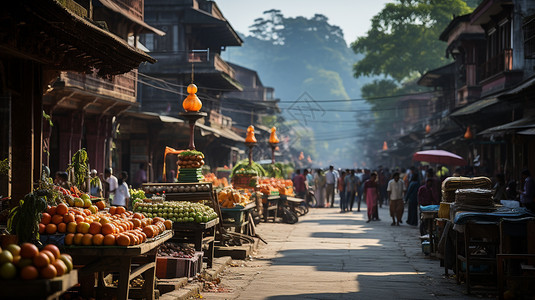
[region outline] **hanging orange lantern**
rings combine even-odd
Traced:
[[[467,139],[472,139],[473,137],[472,133],[470,129],[470,126],[467,126],[467,129],[464,135],[464,138]]]
[[[198,91],[197,86],[193,83],[188,85],[187,89],[188,95],[184,100],[182,105],[186,112],[198,112],[202,107],[202,103],[195,93]]]
[[[384,141],[382,149],[383,151],[388,150],[387,142],[385,141]]]
[[[272,127],[271,130],[271,134],[269,139],[269,143],[274,144],[280,143],[279,142],[279,140],[276,135],[276,127]]]
[[[254,134],[254,127],[251,125],[250,125],[247,130],[247,133],[245,141],[247,143],[256,143],[257,141]]]
[[[425,131],[426,133],[430,133],[431,129],[430,125],[428,123],[425,128]]]
[[[300,154],[298,158],[299,160],[303,160],[305,157],[304,158],[304,153],[302,152],[300,152]]]

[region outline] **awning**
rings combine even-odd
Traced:
[[[535,76],[531,78],[520,84],[514,88],[510,90],[503,93],[503,95],[512,95],[520,93],[529,88],[535,88]]]
[[[160,121],[164,123],[185,123],[184,120],[168,116],[159,115],[159,114],[151,112],[147,112],[139,111],[141,112],[133,111],[126,111],[125,115],[134,117],[140,119],[156,121]]]
[[[190,8],[185,11],[183,19],[181,21],[185,24],[193,24],[198,25],[193,29],[202,31],[202,37],[208,38],[206,40],[213,40],[215,39],[224,41],[224,46],[242,46],[243,41],[228,22],[226,19],[217,17],[203,10],[192,8]]]
[[[209,126],[202,124],[196,124],[196,127],[199,127],[201,130],[201,134],[204,135],[202,131],[206,131],[212,134],[217,137],[222,137],[231,140],[235,141],[244,142],[245,138],[240,136],[234,132],[228,129],[220,129]]]
[[[518,132],[517,134],[522,135],[535,135],[535,128],[533,128],[531,129],[523,130]]]
[[[495,104],[499,102],[499,101],[496,95],[495,97],[491,97],[484,99],[482,99],[467,105],[450,114],[450,117],[458,117],[470,115],[478,112],[485,108]]]
[[[121,74],[138,67],[141,62],[155,62],[155,60],[142,51],[128,45],[126,41],[99,27],[90,21],[74,13],[61,4],[58,0],[27,0],[17,2],[12,0],[0,14],[0,18],[4,19],[6,26],[0,27],[0,36],[4,35],[10,37],[0,42],[0,47],[44,64],[48,68],[54,70],[65,70],[81,72],[92,72],[93,68],[97,69],[100,76]],[[5,42],[10,40],[27,41],[46,41],[46,47],[41,44],[35,44],[34,47],[25,46],[24,42],[16,45]]]
[[[508,123],[490,128],[487,129],[479,133],[478,135],[489,135],[499,133],[515,132],[521,130],[535,128],[535,117],[527,117]]]
[[[134,16],[125,9],[120,6],[114,2],[110,0],[99,0],[105,7],[137,24],[143,28],[142,33],[154,33],[160,36],[164,36],[166,33],[149,25],[142,20],[134,17]]]

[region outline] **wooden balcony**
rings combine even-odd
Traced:
[[[486,62],[481,65],[481,75],[482,80],[484,80],[500,73],[508,71],[512,71],[513,61],[513,49],[505,49],[503,52],[493,57]]]
[[[94,74],[89,74],[70,72],[61,72],[61,79],[64,83],[66,88],[75,88],[102,96],[118,99],[134,103],[136,102],[137,90],[137,69],[136,69],[124,74],[113,76],[111,80],[105,79],[98,77]]]

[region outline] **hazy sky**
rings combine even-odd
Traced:
[[[282,0],[215,0],[225,17],[236,31],[249,35],[248,27],[254,23],[254,19],[262,17],[264,11],[272,9],[279,9],[285,17],[290,17],[303,16],[309,18],[317,13],[325,15],[329,20],[329,24],[341,27],[348,45],[352,42],[359,36],[364,36],[370,27],[370,19],[380,11],[384,7],[385,3],[394,2],[391,0]]]

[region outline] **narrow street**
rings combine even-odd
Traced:
[[[314,209],[307,215],[301,218],[297,224],[263,223],[257,227],[259,233],[269,244],[261,244],[257,253],[251,261],[236,261],[226,269],[221,278],[221,286],[229,291],[225,293],[202,293],[202,297],[206,299],[398,299],[456,299],[471,298],[462,293],[463,286],[456,285],[454,278],[445,279],[438,260],[424,256],[421,251],[418,229],[405,224],[392,228],[387,206],[379,210],[381,221],[366,223],[366,207],[359,212],[340,213],[337,204],[334,208]]]

